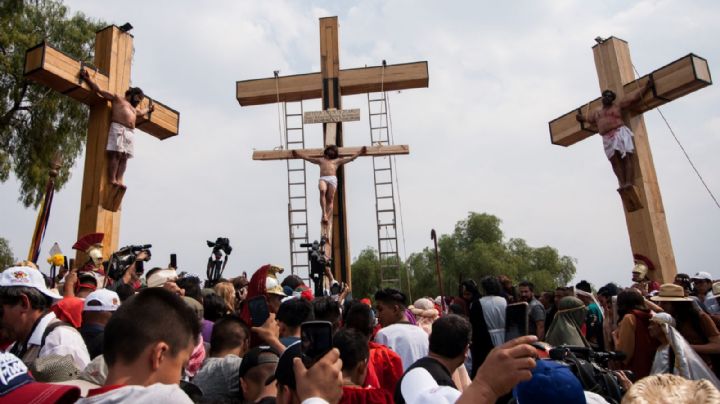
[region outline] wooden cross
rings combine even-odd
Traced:
[[[624,94],[642,89],[652,75],[655,85],[653,91],[645,95],[635,110],[623,117],[634,134],[635,152],[635,176],[634,183],[638,198],[634,201],[624,196],[623,203],[633,256],[649,259],[655,269],[647,275],[652,279],[661,282],[672,282],[676,273],[676,265],[644,121],[642,114],[661,105],[712,84],[707,61],[691,53],[635,81],[628,43],[620,39],[611,37],[592,47],[601,91],[612,89],[620,100]],[[602,106],[598,98],[571,111],[549,123],[552,144],[569,146],[597,133],[597,127],[579,123],[575,117],[578,112],[585,114]]]
[[[321,98],[323,110],[341,110],[341,96],[366,93],[427,87],[429,82],[427,62],[423,62],[340,70],[339,63],[338,28],[337,17],[320,18],[320,40],[321,72],[263,79],[238,81],[236,85],[237,99],[241,106],[298,101]],[[342,166],[337,171],[338,187],[335,195],[332,225],[329,230],[334,264],[334,278],[350,283],[350,253],[346,214],[344,170]],[[324,127],[324,145],[337,144],[340,156],[346,156],[355,153],[359,148],[343,147],[342,122],[325,122]],[[388,146],[377,146],[368,147],[367,156],[380,156],[409,153],[408,145]],[[292,159],[292,150],[274,150],[272,151],[255,151],[252,157],[256,160]],[[322,149],[307,149],[305,153],[314,156],[322,156]]]
[[[83,81],[78,78],[84,64],[44,42],[26,51],[24,73],[27,78],[47,86],[89,106],[88,132],[78,233],[78,238],[89,233],[101,232],[105,234],[103,256],[107,258],[118,248],[120,221],[120,202],[122,195],[109,183],[106,165],[106,148],[111,118],[110,103],[101,98]],[[113,25],[96,32],[94,67],[87,67],[100,89],[117,94],[124,94],[129,87],[133,50],[133,36]],[[161,140],[178,135],[179,113],[157,101],[147,97],[137,108],[144,108],[151,101],[156,109],[146,118],[138,118],[136,127]],[[77,262],[82,263],[86,259],[82,253],[78,253]]]

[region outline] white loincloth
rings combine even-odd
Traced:
[[[628,127],[623,125],[613,130],[606,134],[602,135],[604,148],[607,158],[610,159],[615,155],[616,151],[620,152],[622,158],[624,158],[627,153],[634,153],[633,133]]]
[[[109,129],[107,146],[106,150],[127,154],[128,158],[133,157],[134,151],[134,130],[116,122],[111,122],[110,129]]]
[[[335,176],[321,176],[319,179],[319,181],[323,181],[327,183],[329,185],[337,189],[337,177]]]

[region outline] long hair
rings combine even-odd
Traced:
[[[215,292],[223,299],[227,308],[227,311],[234,312],[235,294],[235,290],[233,284],[229,282],[220,282],[214,286]]]

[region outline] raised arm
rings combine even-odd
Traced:
[[[80,76],[83,80],[87,82],[91,89],[98,94],[103,98],[111,101],[118,97],[114,94],[100,89],[96,82],[91,78],[87,70],[83,68],[80,72]]]
[[[293,157],[297,157],[314,164],[320,164],[321,160],[321,159],[308,156],[303,152],[299,150],[292,150],[292,155]]]
[[[141,108],[143,109],[136,108],[136,116],[140,117],[145,115],[149,113],[150,112],[154,111],[154,104],[150,103],[147,108]]]
[[[629,108],[632,107],[639,102],[648,91],[654,87],[654,80],[652,74],[647,81],[645,87],[638,90],[626,96],[620,101],[619,105],[621,109]]]
[[[361,155],[366,154],[367,152],[367,147],[363,146],[358,152],[350,156],[343,158],[338,159],[337,166],[342,165],[350,162],[354,160]]]

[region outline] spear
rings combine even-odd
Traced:
[[[434,246],[436,263],[436,270],[439,282],[440,293],[441,297],[441,307],[444,313],[445,311],[445,297],[444,288],[442,280],[442,276],[441,272],[439,256],[438,252],[437,237],[435,230],[431,228],[431,238],[434,242]]]

